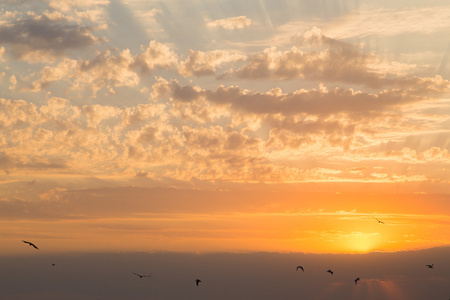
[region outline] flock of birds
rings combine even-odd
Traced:
[[[36,249],[39,250],[39,248],[33,243],[28,241],[22,240],[23,242]],[[134,272],[132,273],[140,278],[149,277],[151,277],[151,275],[142,275]],[[304,273],[304,268],[300,265],[296,267],[296,271],[298,271],[300,268]],[[434,268],[434,264],[427,264],[426,267],[431,269]],[[196,286],[199,286],[199,283],[202,282],[200,279],[196,279],[195,282]],[[355,285],[357,285],[360,280],[360,279],[358,276],[354,281]],[[332,275],[335,273],[330,269],[325,272],[331,273],[329,274]],[[384,222],[376,218],[375,219],[381,224],[385,224]],[[55,262],[50,265],[55,266]]]
[[[22,240],[23,243],[25,243],[34,248],[37,250],[39,250],[39,248],[33,243],[28,241]],[[140,278],[149,277],[151,277],[151,275],[143,275],[133,272],[132,273]],[[195,282],[198,287],[199,285],[199,283],[202,282],[200,279],[196,279]],[[52,266],[54,267],[56,265],[55,263],[51,263]]]

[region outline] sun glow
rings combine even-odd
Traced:
[[[376,238],[378,234],[379,233],[369,233],[355,232],[357,233],[352,233],[350,237],[346,240],[344,242],[349,252],[367,253],[375,249],[376,249],[377,243]]]

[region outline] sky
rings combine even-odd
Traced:
[[[412,253],[433,249],[442,255],[450,246],[450,9],[447,0],[418,1],[310,0],[88,0],[1,0],[0,19],[0,258],[45,260],[52,256],[93,259],[91,255],[116,255],[125,260],[132,253],[184,255],[225,255],[269,252],[274,263],[278,254],[323,255],[323,259],[340,260],[340,254],[366,258],[363,264],[369,264],[376,253],[394,253],[399,257],[411,257]],[[449,273],[434,277],[434,284],[449,283]],[[396,278],[414,286],[414,280],[405,273]],[[22,240],[35,242],[40,251],[25,245]],[[368,289],[370,281],[360,281]]]

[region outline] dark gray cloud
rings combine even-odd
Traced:
[[[0,27],[0,45],[4,44],[10,46],[12,56],[17,59],[21,59],[33,54],[38,55],[54,55],[59,56],[64,54],[67,50],[81,48],[89,46],[97,43],[102,40],[92,35],[92,29],[86,26],[81,26],[77,24],[71,24],[62,19],[58,20],[53,20],[43,15],[38,18],[32,19],[18,20],[10,23],[6,23]]]
[[[163,299],[167,300],[192,299],[213,299],[217,300],[242,299],[250,300],[273,299],[290,299],[379,300],[400,300],[449,299],[450,263],[448,259],[450,248],[436,248],[427,250],[391,253],[376,253],[353,255],[255,253],[229,254],[221,253],[200,255],[183,253],[136,253],[60,254],[54,255],[46,253],[41,249],[39,255],[15,257],[0,257],[1,264],[0,279],[3,285],[0,296],[5,299],[14,300],[101,299],[120,300]],[[152,277],[141,279],[131,273],[151,273]],[[297,265],[303,265],[305,272],[296,271]],[[431,263],[435,265],[435,269],[429,269],[424,266]],[[194,281],[198,278],[202,280],[201,285],[196,286]],[[19,239],[16,247],[24,247]],[[332,268],[334,276],[325,272]],[[356,286],[353,280],[358,277],[360,280]]]
[[[242,90],[238,87],[220,87],[216,90],[201,90],[192,86],[183,86],[175,81],[170,82],[171,93],[174,100],[185,103],[194,101],[203,97],[216,104],[223,105],[229,105],[238,111],[257,114],[276,114],[293,115],[303,113],[312,114],[355,113],[353,112],[381,111],[394,108],[406,104],[414,103],[426,100],[434,95],[448,93],[450,88],[449,82],[430,79],[416,79],[420,82],[416,85],[404,90],[392,89],[377,93],[357,92],[351,89],[337,88],[330,90],[313,89],[306,91],[297,91],[293,93],[269,93],[249,92]]]

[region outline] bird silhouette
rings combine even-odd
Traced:
[[[52,267],[53,266],[57,265],[55,263],[51,263]]]
[[[374,217],[374,219],[378,221],[378,223],[382,224],[386,224],[384,222]]]
[[[202,282],[200,279],[196,279],[195,281],[197,286],[199,286],[199,283]]]
[[[297,266],[296,269],[297,272],[299,268],[300,269],[304,272],[304,268],[301,266]]]
[[[354,280],[355,284],[356,286],[357,284],[360,279],[359,277]]]
[[[327,270],[326,272],[330,273],[332,276],[334,272],[331,270]]]
[[[429,264],[427,265],[426,266],[426,267],[431,268],[435,267],[434,266],[434,264]]]
[[[22,240],[24,243],[28,244],[38,250],[40,249],[34,244],[30,242]]]
[[[133,273],[133,274],[141,278],[146,277],[151,277],[151,275],[141,275],[134,272]]]

